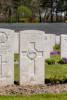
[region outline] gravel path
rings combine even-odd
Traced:
[[[14,95],[19,94],[34,94],[47,93],[62,93],[67,92],[67,84],[61,84],[63,85],[58,84],[60,85],[53,85],[49,86],[45,85],[39,85],[31,86],[27,85],[29,86],[24,86],[14,85],[10,86],[0,87],[0,94],[6,95],[5,94],[9,95],[10,94]]]

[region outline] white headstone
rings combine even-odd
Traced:
[[[45,67],[44,61],[45,55],[44,57],[45,40],[45,36],[44,32],[36,30],[28,30],[20,32],[20,81],[19,79],[20,85],[24,84],[23,85],[40,84],[44,84],[44,78],[45,80],[44,75],[44,65]]]
[[[14,32],[14,52],[15,54],[19,54],[19,32]]]
[[[13,31],[12,30],[4,29],[0,29],[0,86],[12,85],[14,82],[14,56],[13,43],[14,43],[13,38],[13,33],[12,35]]]
[[[61,58],[67,58],[67,35],[61,35],[61,46],[60,44],[61,52]]]
[[[60,44],[60,35],[56,35],[56,44]]]
[[[50,34],[50,39],[51,43],[50,41],[51,46],[50,48],[52,52],[53,50],[54,45],[55,47],[56,41],[56,35],[54,34]]]
[[[44,49],[45,56],[45,59],[50,58],[50,54],[51,50],[50,47],[51,49],[50,40],[50,34],[45,34],[44,38],[45,42],[44,45],[45,49],[44,47],[45,51]]]

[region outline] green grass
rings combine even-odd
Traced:
[[[19,69],[18,65],[15,65],[14,71],[15,69],[14,74],[14,81],[17,82],[19,81]]]
[[[19,54],[14,54],[14,61],[19,61]]]
[[[31,95],[22,95],[10,96],[6,95],[8,96],[0,96],[0,100],[67,100],[67,93],[63,93],[65,94],[45,94]]]
[[[66,77],[67,79],[67,64],[63,65],[65,64],[61,65],[57,64],[53,65],[50,65],[46,64],[45,73],[45,78],[48,79],[53,78],[55,76],[59,78],[57,79],[63,79],[61,78]]]
[[[57,44],[53,47],[54,51],[60,52],[60,44]]]
[[[54,59],[55,59],[56,64],[52,65],[50,65],[46,64],[45,67],[45,78],[49,80],[55,77],[57,77],[57,79],[62,80],[64,77],[66,80],[67,76],[67,64],[57,64],[57,61],[61,60],[60,59],[60,55],[51,55],[51,58]]]
[[[60,59],[60,55],[51,55],[50,57],[55,60],[55,62],[59,61]]]
[[[14,67],[15,65],[14,72],[14,81],[17,82],[19,81],[19,66],[15,64]],[[14,57],[14,61],[19,61],[19,54],[15,54]]]
[[[54,49],[54,51],[59,52],[60,52],[60,49]]]

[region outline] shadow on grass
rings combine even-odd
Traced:
[[[52,79],[54,78],[50,79],[45,79],[44,83],[47,85],[54,85],[59,84],[63,84],[67,83],[67,78],[63,80],[57,79]],[[16,85],[19,85],[19,81],[14,81],[15,86]]]
[[[14,81],[15,86],[16,85],[19,85],[19,81]]]
[[[67,78],[62,80],[58,79],[45,79],[45,84],[48,85],[54,85],[59,84],[63,84],[67,83]]]

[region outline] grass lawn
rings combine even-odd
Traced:
[[[19,61],[19,54],[14,54],[14,61]]]
[[[24,97],[24,95],[10,96],[0,96],[0,100],[67,100],[67,93],[63,93],[65,94],[46,94],[32,95],[25,95]]]
[[[15,69],[14,74],[14,81],[17,82],[19,81],[19,69],[18,65],[15,65],[15,67],[14,71]]]
[[[17,82],[19,81],[19,69],[18,65],[15,64],[14,67],[15,65],[14,72],[14,81]],[[19,56],[20,55],[16,54],[14,56],[14,61],[19,61]]]
[[[55,65],[47,65],[46,63],[45,74],[46,79],[50,80],[51,79],[55,77],[56,78],[57,76],[57,79],[62,80],[64,77],[66,80],[67,76],[67,64],[65,65],[57,65],[59,64]]]
[[[50,79],[51,78],[56,77],[60,80],[62,80],[64,76],[65,77],[67,78],[67,64],[59,64],[55,63],[57,64],[51,65],[46,64],[45,67],[45,75],[46,79]],[[51,55],[51,57],[53,60],[54,58],[56,62],[60,60],[60,55]]]
[[[50,55],[50,58],[54,59],[56,62],[60,60],[60,55]]]

